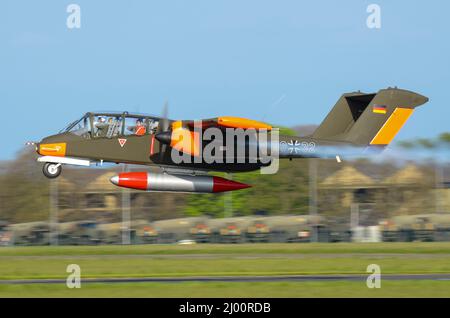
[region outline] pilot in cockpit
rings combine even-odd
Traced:
[[[145,135],[146,131],[146,128],[142,121],[138,119],[136,120],[135,133],[135,134],[139,136]]]
[[[136,119],[135,125],[131,126],[130,125],[127,129],[134,134],[138,136],[141,136],[146,134],[146,128],[144,123],[143,120],[139,119]]]
[[[157,127],[158,129],[159,122],[155,120],[150,120],[149,125],[149,130],[151,134],[152,134],[156,133]]]
[[[106,121],[105,117],[101,116],[99,116],[94,124],[95,128],[97,129],[95,133],[96,137],[105,137],[107,133],[109,124]]]

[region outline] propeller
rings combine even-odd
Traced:
[[[164,158],[165,153],[167,148],[167,144],[170,143],[171,133],[169,129],[170,123],[168,117],[168,103],[166,100],[163,107],[162,114],[158,131],[156,135],[156,138],[160,143],[159,155],[159,159],[161,162]]]
[[[162,112],[161,121],[161,131],[167,131],[169,128],[168,111],[168,101],[165,101]]]

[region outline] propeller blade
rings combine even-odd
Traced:
[[[168,103],[167,100],[164,104],[162,113],[161,122],[161,131],[167,131],[169,128],[168,111]]]
[[[168,104],[167,100],[164,104],[161,117],[160,128],[159,132],[156,136],[163,134],[167,134],[167,133],[169,129],[168,110]],[[162,163],[167,148],[167,144],[168,143],[162,142],[157,138],[160,142],[159,157],[159,159]]]

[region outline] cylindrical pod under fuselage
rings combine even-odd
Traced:
[[[176,175],[161,173],[139,172],[124,172],[112,177],[110,181],[117,186],[134,189],[149,191],[172,192],[212,193],[215,193],[242,189],[250,187],[249,185],[215,176],[199,175],[201,176],[174,174]]]

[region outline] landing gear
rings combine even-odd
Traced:
[[[44,164],[43,169],[43,174],[48,178],[56,178],[60,175],[62,170],[62,166],[61,163],[48,163],[48,162]]]

